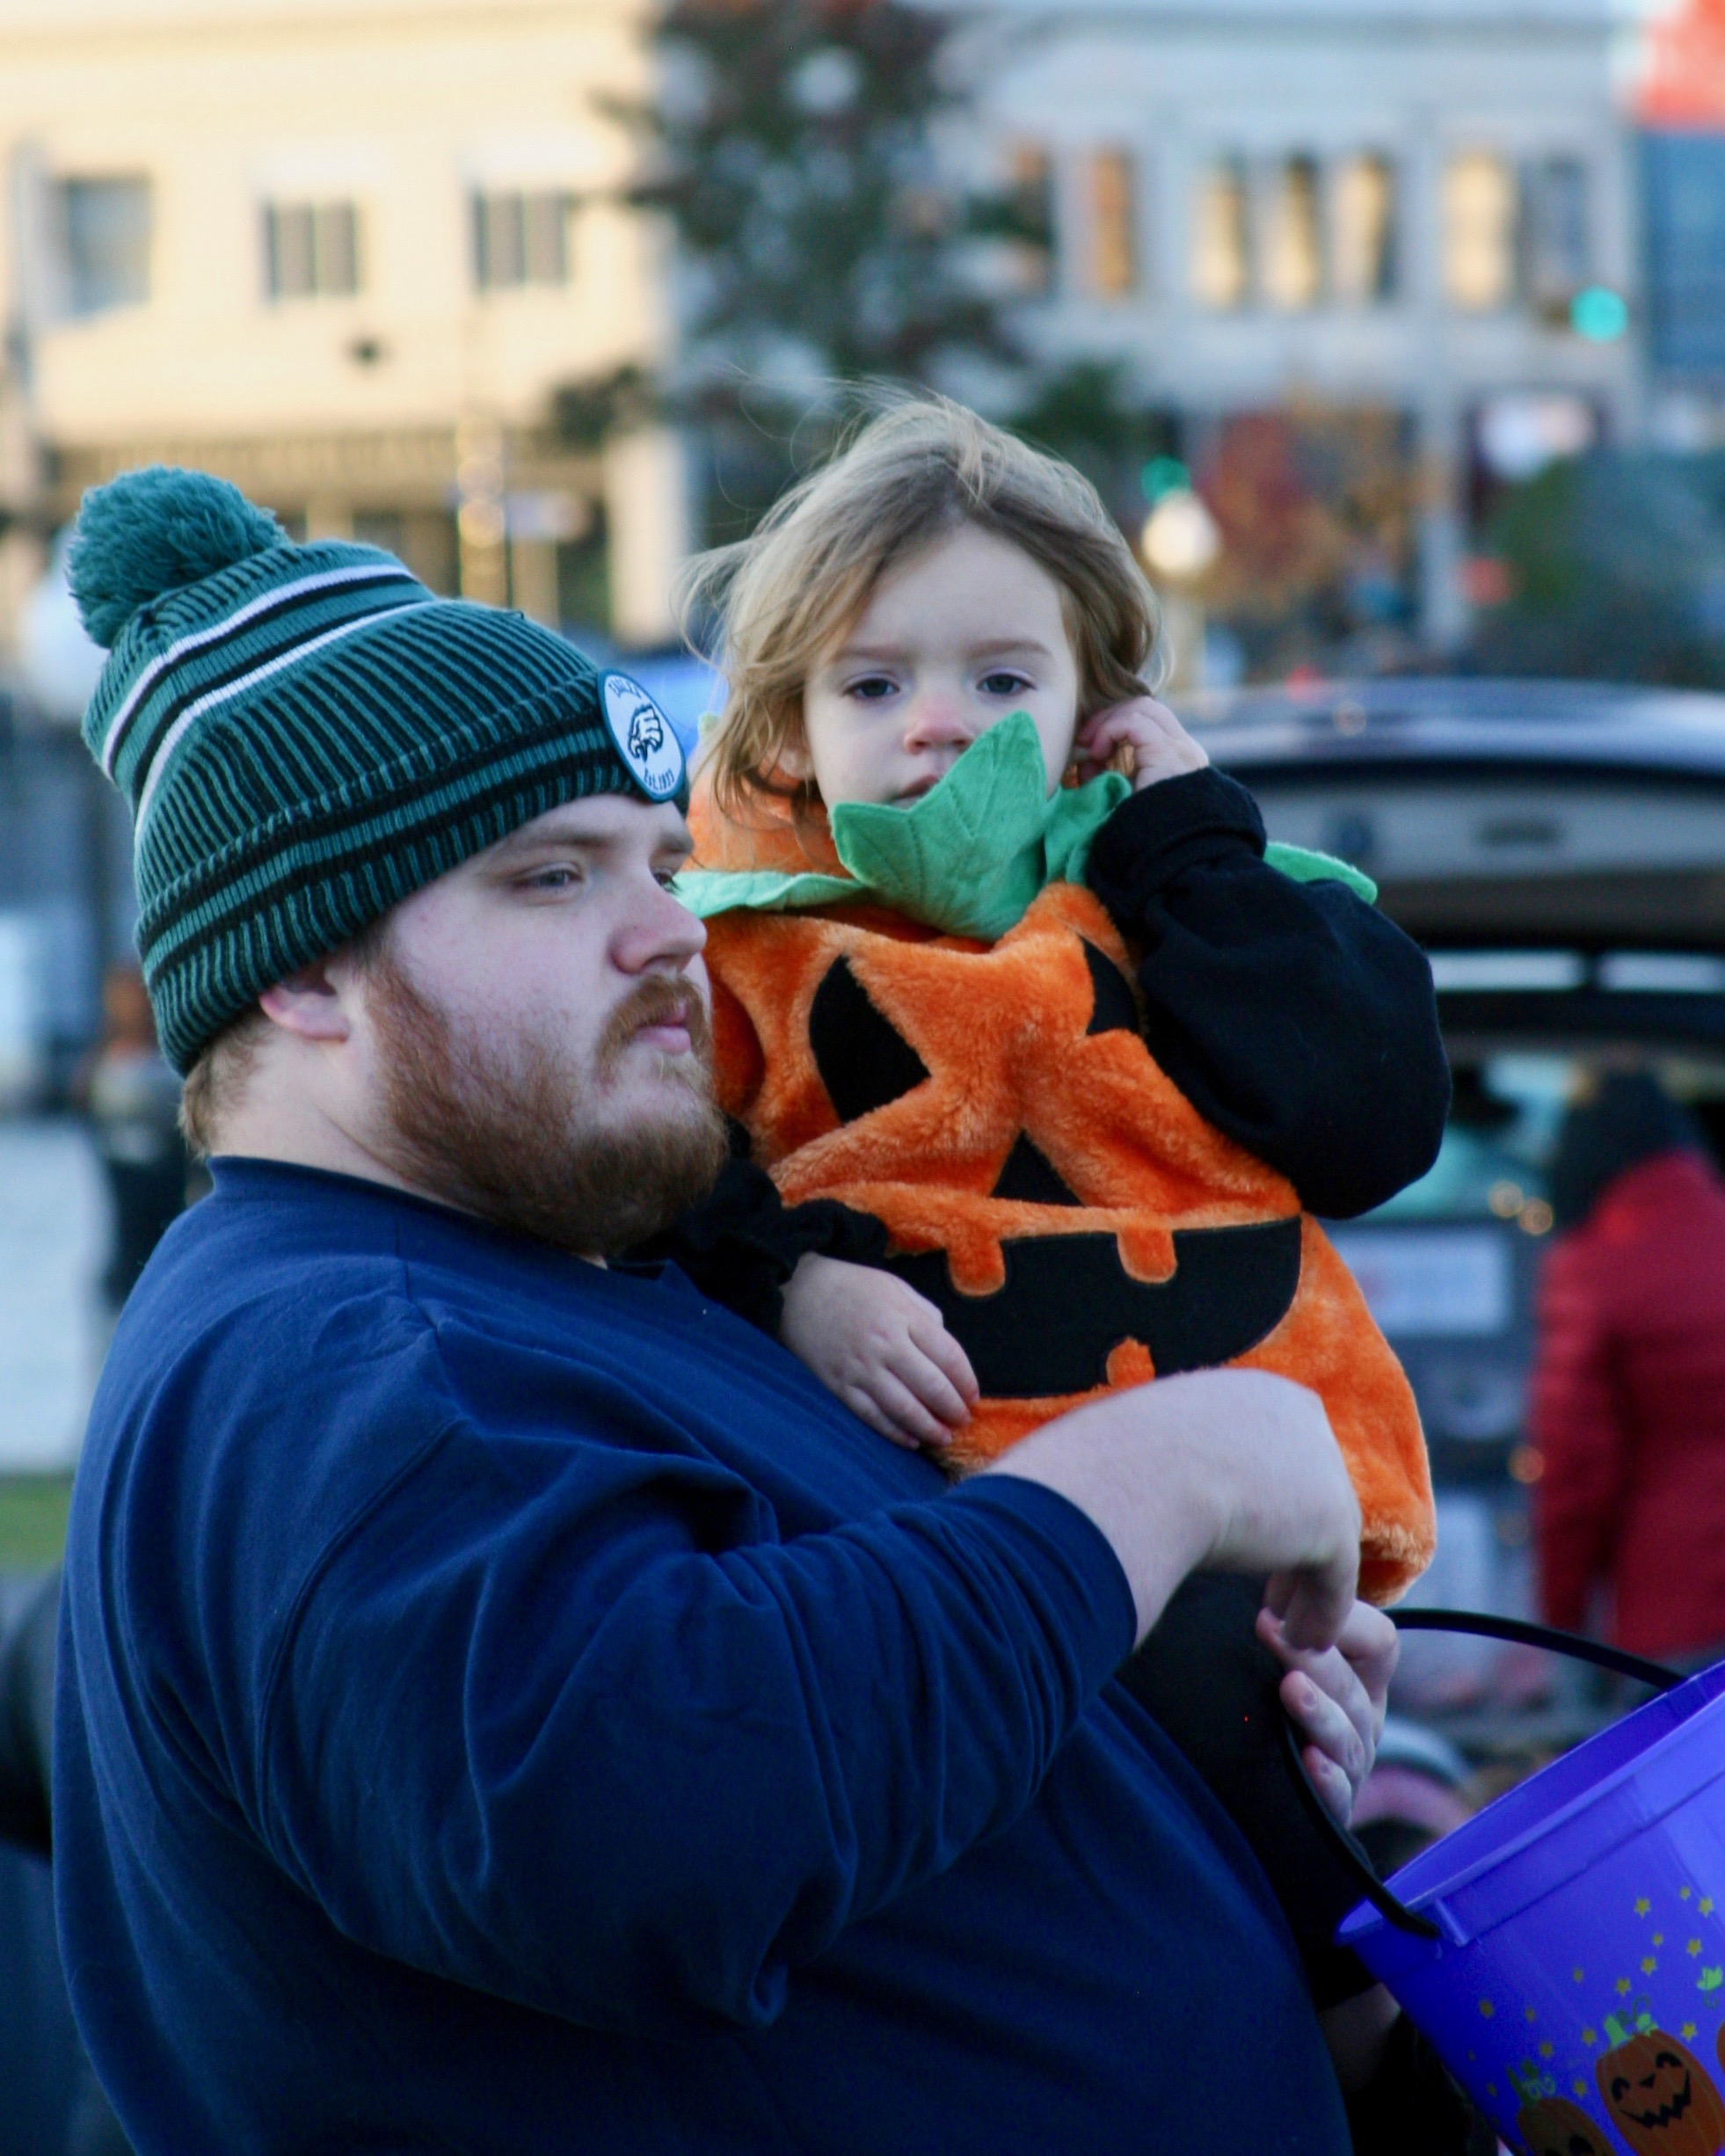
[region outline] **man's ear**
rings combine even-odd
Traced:
[[[272,1022],[287,1031],[309,1040],[345,1041],[352,1036],[352,1017],[340,987],[331,977],[327,959],[308,966],[265,991],[258,999],[260,1007]]]

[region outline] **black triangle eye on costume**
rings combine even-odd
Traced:
[[[930,1076],[926,1063],[875,1006],[845,958],[839,958],[822,978],[812,1001],[809,1021],[810,1045],[814,1064],[841,1122],[851,1122],[903,1096]],[[1139,1033],[1139,1017],[1132,986],[1122,970],[1085,938],[1081,940],[1093,988],[1093,1008],[1085,1031],[1088,1037],[1118,1030]],[[1078,1203],[1039,1153],[1040,1171],[1062,1194],[1051,1195],[1003,1187],[1015,1169],[1009,1160],[995,1195],[1045,1203]]]
[[[1087,939],[1081,939],[1093,987],[1093,1010],[1085,1031],[1090,1036],[1123,1030],[1137,1035],[1141,1029],[1139,1012],[1132,985],[1123,971]]]
[[[815,1065],[841,1120],[848,1123],[904,1096],[928,1078],[928,1067],[870,1001],[846,959],[840,958],[819,982],[811,1006],[809,1023],[810,1045]]]

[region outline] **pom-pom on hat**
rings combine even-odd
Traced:
[[[288,543],[287,535],[272,515],[249,503],[233,486],[203,474],[157,466],[136,472],[120,484],[91,492],[82,506],[69,558],[70,580],[81,615],[92,640],[112,650],[127,620],[143,605],[167,591],[193,584],[252,556]]]
[[[343,945],[403,899],[553,806],[588,794],[630,791],[653,802],[686,798],[681,754],[670,725],[627,677],[600,674],[567,642],[516,613],[438,598],[384,550],[338,542],[294,545],[275,521],[226,483],[200,473],[155,466],[85,495],[69,554],[71,587],[88,630],[111,654],[83,723],[86,746],[132,806],[140,955],[164,1052],[179,1071],[268,987]]]

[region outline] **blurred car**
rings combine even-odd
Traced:
[[[1422,1181],[1334,1237],[1408,1372],[1422,1407],[1439,1497],[1439,1555],[1416,1599],[1528,1614],[1532,1599],[1526,1495],[1542,1467],[1523,1429],[1536,1271],[1553,1220],[1543,1176],[1566,1101],[1584,1066],[1617,1056],[1649,1060],[1725,1152],[1725,697],[1592,684],[1413,678],[1241,692],[1185,710],[1215,762],[1253,789],[1271,837],[1342,856],[1378,880],[1380,906],[1429,951],[1456,1083],[1452,1114],[1438,1163]],[[1423,1708],[1522,1708],[1551,1688],[1539,1665],[1472,1642],[1408,1641],[1397,1698]],[[1572,1679],[1556,1683],[1557,1715],[1585,1711]]]

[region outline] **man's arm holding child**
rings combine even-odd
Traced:
[[[1309,1211],[1346,1218],[1371,1208],[1424,1172],[1435,1156],[1448,1109],[1449,1084],[1428,963],[1416,944],[1339,881],[1297,882],[1265,863],[1263,820],[1248,790],[1220,773],[1166,707],[1146,697],[1097,715],[1079,732],[1080,772],[1098,768],[1124,747],[1132,750],[1134,791],[1095,837],[1087,879],[1139,956],[1146,1043],[1161,1067],[1207,1119],[1291,1180]]]
[[[781,2011],[789,1974],[855,1919],[940,1873],[1021,1814],[1099,1688],[1196,1566],[1276,1573],[1289,1646],[1320,1664],[1353,1607],[1359,1511],[1321,1403],[1290,1382],[1256,1372],[1196,1373],[1081,1408],[961,1489],[780,1541],[765,1503],[715,1462],[653,1439],[634,1401],[600,1384],[570,1427],[571,1391],[557,1379],[558,1442],[477,1443],[460,1403],[483,1371],[453,1334],[426,1367],[455,1414],[335,1546],[295,1604],[256,1749],[258,1781],[246,1795],[275,1857],[352,1938],[374,1950],[589,2025],[651,2034],[679,2027],[689,2009],[759,2027]],[[421,1411],[391,1363],[376,1378],[380,1419]]]

